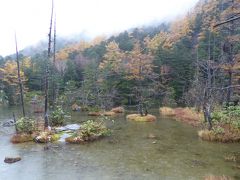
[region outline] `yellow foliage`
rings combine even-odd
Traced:
[[[25,68],[30,68],[32,64],[31,57],[28,57],[24,58],[22,62],[22,66]]]
[[[17,63],[13,61],[7,61],[2,69],[1,67],[0,70],[0,80],[1,80],[9,85],[17,85],[18,83],[17,67]],[[20,76],[23,82],[24,81],[25,81],[24,73],[21,69],[20,72]]]
[[[103,61],[100,63],[99,68],[99,69],[106,70],[106,69],[110,72],[119,73],[121,69],[120,67],[121,67],[123,56],[123,54],[120,49],[118,45],[115,41],[113,41],[108,44],[107,44],[106,48],[106,52],[103,58]]]
[[[149,49],[154,53],[155,53],[159,46],[164,43],[169,35],[168,33],[164,32],[160,32],[160,33],[156,35],[150,40],[146,39],[146,43],[148,48]]]
[[[153,70],[153,63],[152,65],[153,57],[149,54],[145,54],[141,51],[143,51],[140,46],[139,42],[137,42],[136,44],[135,42],[134,48],[127,56],[128,61],[125,64],[125,69],[127,73],[126,79],[142,80],[148,76],[152,74]]]

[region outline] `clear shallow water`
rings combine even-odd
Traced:
[[[180,180],[190,179],[194,180],[203,179],[203,177],[210,174],[219,175],[228,175],[233,177],[240,178],[240,170],[233,168],[234,163],[224,162],[224,156],[231,152],[236,152],[240,151],[240,144],[223,144],[206,142],[199,140],[195,129],[190,126],[177,122],[173,120],[160,117],[157,111],[155,113],[158,117],[157,122],[149,123],[143,123],[126,121],[124,115],[120,115],[114,118],[116,123],[108,125],[114,130],[112,136],[89,144],[81,145],[73,145],[62,143],[58,143],[50,144],[49,150],[44,150],[45,145],[32,143],[16,144],[9,143],[10,135],[14,132],[13,128],[0,128],[0,179],[9,180],[19,179],[28,180],[40,180],[44,179],[51,180],[61,180],[96,179],[154,179]],[[12,117],[12,111],[16,109],[8,109],[0,108],[0,123]],[[72,114],[72,118],[71,122],[82,122],[90,118],[83,114],[78,112]],[[5,164],[3,161],[6,156],[13,156],[20,155],[22,160],[13,164]],[[158,139],[148,139],[149,132],[156,135]]]

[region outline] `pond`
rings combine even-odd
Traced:
[[[49,144],[49,149],[44,151],[44,144],[27,143],[21,144],[10,144],[10,138],[14,131],[14,127],[6,128],[0,127],[0,179],[9,180],[17,179],[32,180],[40,180],[45,179],[49,180],[84,179],[149,179],[153,180],[162,179],[168,179],[173,180],[186,179],[199,180],[210,174],[217,175],[228,175],[236,178],[240,178],[240,170],[233,167],[233,163],[224,161],[224,156],[230,153],[240,151],[240,144],[231,144],[211,143],[202,141],[198,138],[196,129],[190,126],[160,116],[157,110],[152,113],[158,116],[157,121],[145,123],[141,122],[130,122],[125,119],[125,115],[121,115],[114,117],[114,123],[108,123],[113,131],[112,136],[95,142],[83,145],[79,145],[67,144],[60,142]],[[17,115],[16,109],[12,109],[0,107],[0,123],[10,119],[14,110]],[[72,122],[79,123],[91,119],[81,112],[72,113]],[[16,155],[22,156],[22,160],[13,164],[5,164],[3,161],[6,156],[14,156]],[[148,139],[149,134],[155,135],[156,139]]]

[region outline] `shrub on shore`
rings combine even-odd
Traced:
[[[199,137],[204,140],[210,141],[225,142],[223,143],[230,142],[240,142],[240,106],[230,106],[228,107],[227,107],[222,110],[220,110],[213,112],[212,117],[213,128],[211,130],[207,130],[205,129],[198,132]]]
[[[53,126],[60,126],[64,125],[64,119],[66,115],[66,114],[63,109],[62,107],[58,106],[57,105],[56,110],[54,110],[50,115],[50,119],[52,127]]]
[[[27,117],[22,117],[16,121],[16,129],[18,133],[25,133],[30,134],[36,130],[36,125],[35,121],[31,118]]]

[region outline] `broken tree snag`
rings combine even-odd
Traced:
[[[56,81],[56,66],[55,61],[56,63],[56,14],[55,12],[54,19],[54,28],[53,43],[53,62],[52,77],[52,101],[53,109],[55,109],[56,97],[56,88],[57,90]]]
[[[52,0],[52,4],[51,15],[49,31],[48,38],[48,55],[46,64],[46,68],[45,85],[45,100],[44,117],[45,122],[44,125],[46,129],[49,125],[48,112],[48,97],[49,81],[49,63],[51,56],[51,51],[52,35],[52,26],[53,12],[54,6],[53,2],[55,1]]]

